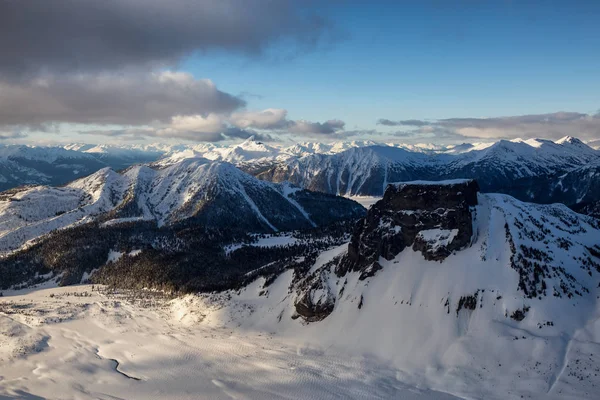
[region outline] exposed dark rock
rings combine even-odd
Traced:
[[[470,310],[472,311],[476,309],[478,301],[479,293],[479,291],[477,291],[472,295],[466,296],[462,296],[459,300],[456,311],[457,317],[461,309],[465,309]]]
[[[373,205],[365,217],[357,223],[346,255],[335,270],[339,277],[350,271],[361,271],[361,280],[373,275],[383,267],[379,264],[380,256],[389,261],[406,248],[411,246],[416,251],[420,251],[427,260],[441,261],[455,251],[469,245],[473,234],[471,208],[477,204],[477,193],[479,189],[477,182],[472,180],[462,180],[447,182],[415,182],[389,185],[382,200]]]
[[[513,312],[510,317],[514,320],[518,322],[522,321],[526,316],[530,308],[529,306],[524,306],[523,309],[518,309]]]
[[[333,311],[335,304],[335,296],[332,292],[327,282],[327,275],[324,267],[309,275],[299,286],[298,294],[299,296],[294,305],[297,314],[301,316],[306,322],[314,322],[322,320],[328,316]]]

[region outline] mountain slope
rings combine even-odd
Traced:
[[[204,324],[241,326],[246,329],[259,329],[299,339],[323,348],[335,347],[358,353],[372,354],[391,361],[403,380],[470,398],[594,398],[600,384],[600,308],[598,303],[600,275],[600,224],[591,218],[576,214],[564,206],[527,204],[505,195],[477,193],[471,181],[453,181],[430,185],[422,182],[390,187],[381,201],[371,208],[363,221],[358,223],[351,242],[324,253],[303,273],[286,270],[276,280],[259,278],[242,292],[226,292],[221,298],[207,297],[201,307],[216,310],[204,318]]]
[[[502,141],[489,145],[474,147],[468,151],[442,153],[415,151],[387,146],[370,146],[350,149],[333,155],[317,154],[277,161],[255,163],[249,162],[242,164],[241,168],[262,179],[276,182],[289,181],[312,190],[349,196],[354,195],[381,196],[388,182],[424,179],[446,179],[463,178],[478,179],[483,191],[509,193],[521,199],[545,202],[540,198],[512,190],[517,181],[523,186],[532,185],[538,179],[561,174],[600,162],[600,153],[574,138],[567,137],[555,142],[540,139]],[[593,200],[600,200],[600,193],[596,193]]]
[[[87,222],[98,221],[108,224],[128,223],[138,221],[154,221],[160,226],[178,224],[197,225],[211,228],[223,228],[244,232],[271,232],[281,230],[305,229],[328,224],[340,219],[360,217],[364,209],[354,201],[320,193],[312,193],[284,184],[274,184],[258,180],[227,163],[187,160],[164,169],[155,170],[145,166],[135,166],[120,174],[106,168],[61,188],[40,187],[4,192],[0,200],[0,251],[9,251],[17,249],[27,242],[53,230]],[[324,212],[329,206],[336,211],[331,213]]]
[[[53,185],[62,184],[82,176],[88,175],[106,166],[106,164],[89,155],[79,152],[56,147],[33,147],[21,145],[11,145],[7,146],[0,146],[0,190],[4,190],[19,186],[31,184],[46,184]]]

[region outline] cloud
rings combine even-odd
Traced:
[[[323,123],[306,121],[304,120],[300,120],[298,121],[292,121],[288,126],[288,130],[293,133],[308,134],[322,134],[326,135],[335,133],[342,130],[345,126],[345,122],[340,120],[330,120]]]
[[[245,111],[232,114],[230,121],[232,124],[240,128],[272,129],[278,129],[285,128],[289,123],[286,118],[288,112],[284,109],[277,109],[272,108],[261,111]]]
[[[221,50],[250,55],[261,55],[271,45],[279,41],[285,42],[288,48],[305,49],[316,45],[332,29],[329,23],[310,9],[314,1],[273,0],[82,0],[7,0],[0,3],[0,75],[14,79],[48,73],[95,72],[145,67],[150,68],[172,66],[193,53]]]
[[[29,135],[20,130],[16,130],[8,131],[0,131],[0,140],[9,140],[25,138]]]
[[[591,139],[600,135],[600,116],[574,112],[556,112],[556,113],[488,118],[455,118],[439,120],[436,125],[452,130],[457,133],[469,137],[476,137],[493,139],[536,138],[558,139],[567,135],[578,137],[584,139]]]
[[[429,125],[430,123],[425,121],[417,120],[414,119],[408,120],[395,121],[387,119],[382,118],[377,121],[378,126],[379,125],[388,126],[417,126],[417,127]]]
[[[590,140],[600,136],[600,115],[574,112],[557,112],[553,113],[487,118],[451,118],[432,121],[413,120],[395,121],[384,119],[379,119],[378,124],[389,126],[411,126],[417,128],[412,130],[398,132],[394,135],[398,137],[411,137],[415,139],[443,139],[447,140],[486,139],[543,138],[555,140],[568,135]]]
[[[345,123],[339,120],[330,120],[322,123],[302,120],[296,121],[287,119],[287,110],[272,108],[260,111],[251,111],[245,110],[228,114],[217,113],[185,115],[175,115],[167,122],[157,122],[149,126],[99,130],[88,130],[80,131],[81,134],[89,134],[116,137],[138,138],[147,137],[177,138],[186,140],[215,142],[234,139],[246,139],[253,136],[258,140],[269,141],[276,140],[273,135],[280,136],[299,133],[307,136],[330,135],[334,134],[339,137],[352,136],[364,131],[347,132],[343,130]]]
[[[221,133],[227,128],[222,118],[215,114],[210,114],[205,117],[201,115],[181,116],[172,117],[171,128],[178,131],[202,132],[207,133]]]
[[[181,72],[163,72],[157,73],[122,75],[111,74],[66,76],[40,78],[18,84],[12,83],[0,82],[0,125],[25,125],[57,123],[144,125],[155,121],[168,121],[176,115],[193,115],[215,113],[229,113],[245,105],[243,100],[219,90],[212,81],[203,79],[198,80],[189,74]]]
[[[283,134],[288,133],[313,134],[318,134],[329,135],[343,130],[345,126],[345,122],[338,120],[330,120],[322,123],[303,120],[291,120],[287,119],[288,110],[271,108],[261,111],[246,111],[233,113],[229,121],[231,124],[240,128],[250,128],[266,130],[273,130]]]

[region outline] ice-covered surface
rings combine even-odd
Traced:
[[[146,294],[144,300],[132,302],[130,297],[100,294],[89,285],[63,288],[40,289],[27,294],[7,293],[0,301],[0,398],[15,399],[59,398],[68,399],[287,399],[295,398],[332,399],[348,398],[361,399],[452,400],[453,396],[406,384],[397,370],[384,360],[356,354],[344,354],[331,349],[308,346],[301,342],[275,336],[271,333],[240,329],[229,326],[210,326],[201,322],[210,309],[202,308],[194,297],[170,301]]]

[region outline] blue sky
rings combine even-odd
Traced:
[[[554,139],[567,134],[590,140],[600,138],[600,1],[487,1],[466,0],[380,1],[210,0],[181,0],[147,3],[142,0],[102,3],[83,0],[75,7],[67,0],[56,0],[52,7],[41,10],[43,3],[7,2],[0,4],[0,36],[12,38],[7,42],[0,41],[0,51],[8,56],[0,60],[0,139],[25,142],[32,140],[57,141],[236,141],[255,134],[267,140],[320,140],[361,139],[419,141],[463,141],[540,136]],[[29,33],[39,28],[38,41],[27,40]],[[26,14],[28,24],[11,23]],[[403,120],[418,120],[415,126]]]
[[[374,129],[377,118],[422,119],[465,117],[486,117],[567,111],[596,112],[600,107],[600,2],[529,2],[526,6],[514,1],[460,1],[451,6],[442,1],[409,2],[391,1],[374,4],[350,2],[329,7],[326,12],[346,37],[320,51],[299,55],[291,61],[248,60],[233,56],[194,57],[182,66],[198,77],[210,77],[224,90],[233,93],[250,92],[263,98],[249,98],[250,104],[259,109],[275,106],[288,109],[294,117],[315,120],[338,118],[345,120],[351,128]]]

